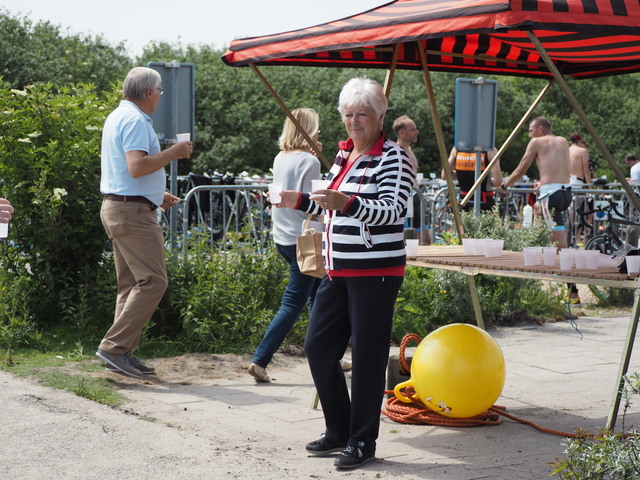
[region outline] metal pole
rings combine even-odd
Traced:
[[[485,170],[474,184],[467,194],[460,203],[463,207],[468,202],[470,197],[478,188],[482,182],[490,172],[492,168],[499,160],[511,143],[533,111],[537,106],[553,84],[553,80],[552,78],[543,89],[516,126],[515,127],[507,139],[500,148]]]
[[[425,51],[421,46],[421,42],[417,42],[417,46],[421,58],[423,77],[431,109],[432,117],[434,125],[434,129],[438,143],[439,150],[442,166],[445,172],[449,197],[458,236],[462,241],[463,235],[463,231],[456,191],[454,186],[452,173],[450,168],[441,125],[436,104]],[[468,276],[467,281],[469,288],[475,315],[477,325],[483,329],[485,328],[483,319],[477,290],[473,276]]]

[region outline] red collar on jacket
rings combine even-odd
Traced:
[[[373,146],[365,155],[382,156],[382,148],[386,139],[385,133],[381,131],[379,139],[375,142]],[[349,151],[353,150],[354,146],[353,141],[350,137],[346,140],[339,142],[338,146],[341,151]]]

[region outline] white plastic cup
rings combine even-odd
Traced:
[[[272,204],[277,204],[281,202],[281,193],[283,189],[283,183],[270,183],[268,185],[269,199]]]
[[[406,239],[406,253],[407,257],[411,257],[415,258],[417,255],[418,249],[419,239]]]
[[[532,246],[523,248],[524,258],[524,266],[531,266],[538,265],[542,264],[542,247]]]
[[[462,241],[463,250],[463,254],[468,255],[476,255],[476,247],[478,244],[478,239],[472,238],[463,238]]]
[[[586,266],[588,270],[597,270],[599,267],[600,252],[597,250],[586,250]]]
[[[586,251],[582,250],[575,250],[574,255],[575,268],[578,269],[587,269],[586,258]]]
[[[484,253],[485,257],[498,257],[502,256],[504,240],[500,239],[485,239],[484,244]]]
[[[573,266],[574,260],[574,252],[568,249],[566,250],[561,250],[559,253],[559,257],[560,269],[566,271],[571,270]]]
[[[544,247],[542,248],[543,254],[543,264],[546,266],[555,266],[556,260],[557,248],[555,247]]]
[[[189,133],[180,133],[176,135],[177,143],[191,140],[191,134]]]
[[[0,238],[4,238],[8,237],[9,224],[7,223],[0,223]]]
[[[416,180],[419,184],[424,178],[424,173],[416,173]]]
[[[634,255],[632,256],[626,256],[625,258],[627,270],[627,274],[640,273],[640,255]]]
[[[319,190],[323,190],[327,189],[330,183],[330,181],[328,180],[316,179],[312,180],[311,179],[312,185],[312,192],[318,191]]]

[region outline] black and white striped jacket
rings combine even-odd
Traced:
[[[298,209],[315,214],[325,214],[323,242],[323,254],[327,271],[347,269],[377,269],[402,266],[406,264],[404,240],[404,224],[408,199],[415,180],[415,173],[408,155],[400,146],[383,135],[369,152],[357,159],[337,189],[353,198],[343,211],[323,212],[320,206],[309,199],[309,193],[303,193]],[[340,142],[340,151],[327,177],[330,181],[338,175],[349,154],[344,148],[352,147],[352,142]]]

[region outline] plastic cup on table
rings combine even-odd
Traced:
[[[585,269],[587,268],[586,261],[586,255],[587,255],[585,250],[575,250],[574,255],[575,268],[578,269]]]
[[[627,273],[630,274],[635,274],[640,273],[640,255],[633,255],[631,256],[626,256],[625,258],[627,269]]]
[[[476,255],[476,247],[478,244],[478,239],[472,238],[463,238],[462,240],[463,252],[465,255]]]
[[[586,250],[586,268],[589,270],[596,270],[599,268],[600,252],[597,250]]]
[[[484,253],[485,257],[498,257],[502,256],[504,240],[498,239],[485,239],[484,244]]]
[[[559,252],[559,256],[560,270],[567,271],[572,269],[574,261],[574,252],[570,249],[563,249]]]
[[[283,189],[283,183],[270,183],[268,185],[269,199],[272,204],[277,204],[281,202],[281,193]]]
[[[556,261],[557,249],[556,247],[544,247],[542,248],[543,260],[543,264],[546,266],[555,266]]]
[[[406,239],[406,253],[407,257],[413,258],[417,257],[419,240],[417,239]]]
[[[524,260],[524,266],[531,266],[538,265],[542,264],[542,247],[531,246],[523,248]]]

